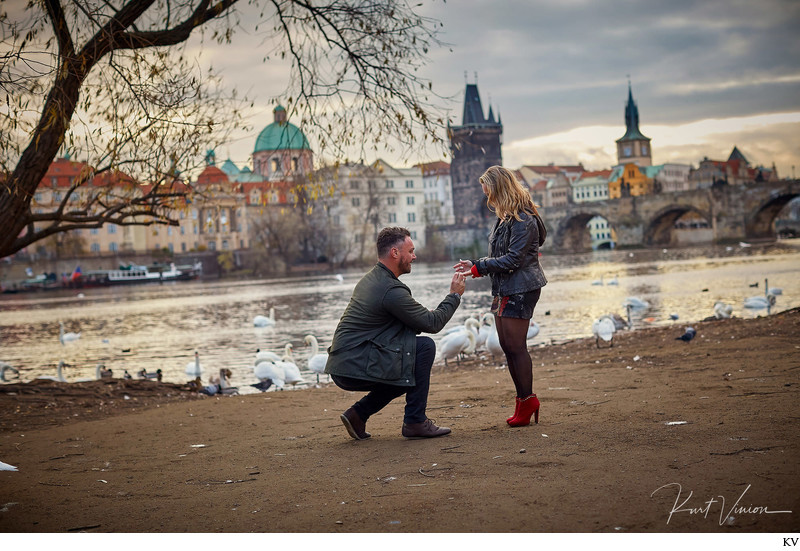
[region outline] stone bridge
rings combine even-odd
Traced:
[[[785,180],[744,186],[727,186],[682,192],[666,193],[593,202],[576,203],[565,206],[541,208],[548,232],[548,241],[543,247],[558,251],[577,251],[590,250],[590,236],[585,224],[596,215],[605,218],[616,234],[618,246],[664,246],[672,243],[674,223],[684,214],[693,212],[705,219],[711,229],[713,242],[731,242],[758,239],[775,239],[774,220],[783,207],[791,200],[800,195],[800,180]]]

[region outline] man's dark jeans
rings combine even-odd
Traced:
[[[426,420],[426,411],[430,380],[430,375],[436,350],[434,341],[429,337],[416,337],[416,351],[414,376],[416,385],[412,387],[395,385],[333,375],[332,379],[337,386],[347,391],[370,391],[367,395],[353,405],[353,409],[365,423],[369,417],[382,409],[395,398],[406,394],[406,402],[404,420],[405,424],[420,423]]]

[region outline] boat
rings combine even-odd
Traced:
[[[202,270],[202,264],[198,262],[193,265],[179,267],[172,263],[165,267],[161,266],[148,266],[132,264],[122,265],[116,270],[92,270],[80,275],[74,283],[76,287],[81,287],[156,282],[181,281],[196,279]]]

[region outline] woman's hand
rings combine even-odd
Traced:
[[[465,275],[469,275],[473,264],[470,260],[461,260],[457,263],[453,267],[457,272]]]

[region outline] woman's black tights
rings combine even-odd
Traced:
[[[528,352],[526,339],[530,321],[526,319],[498,317],[496,319],[496,324],[500,345],[505,354],[508,364],[510,373],[516,389],[517,396],[522,399],[533,394],[533,382],[532,361]]]

